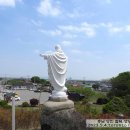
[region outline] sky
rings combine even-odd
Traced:
[[[47,69],[47,64],[45,60],[39,56],[40,53],[44,53],[47,51],[54,51],[54,47],[56,44],[60,44],[63,50],[68,57],[69,58],[67,74],[67,78],[89,80],[98,80],[111,78],[118,75],[120,73],[126,71],[130,71],[130,0],[0,0],[0,76],[5,77],[31,77],[35,75],[39,76],[43,78],[48,78]]]

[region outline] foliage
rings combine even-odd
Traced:
[[[111,79],[112,87],[112,89],[108,95],[111,99],[114,95],[115,96],[120,97],[125,96],[130,94],[130,72],[122,72],[124,73],[120,73],[117,77]]]
[[[80,87],[77,87],[69,86],[68,89],[68,91],[73,92],[74,92],[85,95],[86,98],[88,99],[96,93],[90,89],[92,88],[81,87],[83,86]]]
[[[42,87],[46,86],[50,86],[50,82],[44,79],[41,79],[41,78],[37,76],[33,76],[31,79],[31,82],[36,83],[42,84]]]
[[[22,107],[29,107],[30,106],[28,102],[23,102],[22,105]]]
[[[100,86],[98,83],[97,84],[93,84],[92,87],[94,90],[98,90]]]
[[[12,108],[10,107],[12,106],[8,105],[7,101],[3,100],[0,100],[0,107],[8,109]]]
[[[108,99],[106,98],[98,98],[96,103],[100,105],[108,103]]]
[[[7,105],[7,101],[3,100],[0,100],[0,105],[1,107]]]
[[[35,106],[38,105],[39,102],[40,101],[34,98],[29,100],[31,101],[30,102],[31,106]]]
[[[12,80],[8,80],[8,84],[15,86],[23,86],[25,81],[23,80],[25,79],[10,79]]]
[[[31,82],[36,83],[40,83],[40,77],[36,76],[34,76],[31,78]]]
[[[130,95],[127,95],[123,97],[125,103],[129,108],[130,106]]]
[[[83,115],[87,117],[87,118],[94,117],[98,116],[99,112],[98,111],[95,107],[91,107],[91,106],[87,99],[83,99],[83,100],[79,102],[75,102],[75,106],[76,110],[82,114]]]
[[[126,113],[128,109],[128,108],[125,104],[122,99],[118,97],[114,97],[113,99],[106,104],[103,108],[103,113],[116,113],[117,114],[122,113]]]

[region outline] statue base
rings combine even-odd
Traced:
[[[74,107],[74,102],[70,100],[66,100],[68,101],[60,102],[48,101],[44,103],[44,105],[42,109],[41,118],[41,130],[89,130],[86,127],[86,119],[83,117],[77,112],[76,111]]]
[[[59,91],[53,90],[51,96],[50,94],[49,100],[57,102],[67,101],[68,99],[68,94],[67,96],[66,92],[62,91]]]

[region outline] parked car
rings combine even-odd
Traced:
[[[17,95],[15,95],[15,101],[20,101],[21,98]],[[11,99],[12,101],[12,96]]]
[[[41,90],[34,90],[34,92],[41,92]]]
[[[85,98],[86,97],[82,94],[80,94],[75,92],[71,92],[67,91],[68,97],[68,99],[75,101],[79,101]]]
[[[12,101],[12,97],[15,96],[15,101],[19,101],[21,98],[18,96],[19,95],[13,92],[11,92],[9,93],[4,94],[4,100],[8,101]]]

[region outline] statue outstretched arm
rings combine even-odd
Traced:
[[[44,59],[47,59],[47,54],[40,54],[41,57],[44,57]]]

